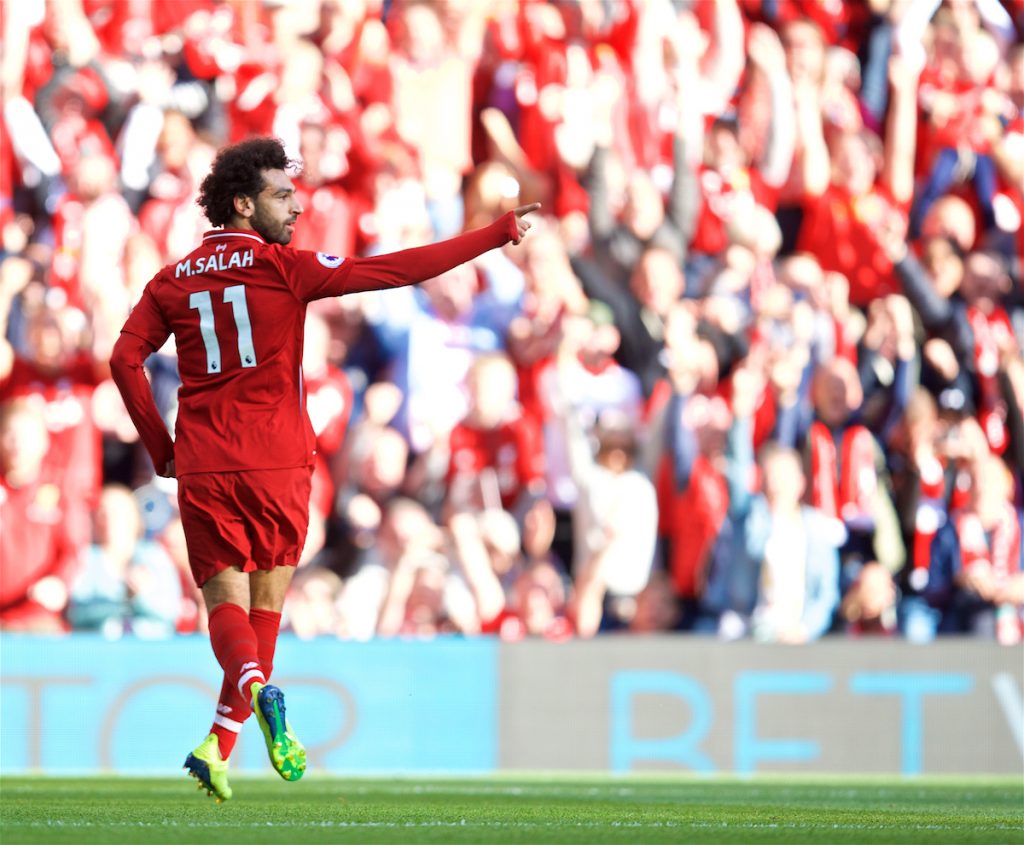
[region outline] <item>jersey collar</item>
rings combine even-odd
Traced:
[[[266,242],[257,232],[250,230],[228,229],[218,229],[205,232],[202,239],[204,244],[216,242],[228,238],[243,238],[253,240],[261,244],[266,244]]]

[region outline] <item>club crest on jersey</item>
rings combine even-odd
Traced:
[[[339,267],[343,263],[345,259],[342,257],[335,256],[320,252],[316,253],[317,261],[323,266],[332,269]]]

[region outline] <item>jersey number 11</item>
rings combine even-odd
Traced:
[[[252,337],[251,323],[247,306],[244,284],[225,287],[223,294],[224,303],[231,303],[237,334],[239,357],[243,368],[255,367],[257,363]],[[210,290],[205,290],[192,293],[189,300],[189,308],[198,310],[200,318],[200,329],[206,351],[208,373],[222,372],[222,361],[219,342],[216,330]]]

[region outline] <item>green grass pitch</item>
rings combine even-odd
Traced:
[[[958,843],[1024,843],[1024,781],[1020,778],[773,778],[731,779],[660,775],[609,777],[573,775],[489,776],[474,778],[333,778],[314,774],[295,784],[253,776],[233,778],[234,800],[220,806],[194,789],[189,778],[76,778],[8,777],[0,779],[0,843],[59,843],[173,843],[179,845],[206,843],[404,843],[683,843]]]

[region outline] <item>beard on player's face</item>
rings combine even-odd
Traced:
[[[294,221],[290,215],[283,219],[277,219],[258,199],[255,204],[253,215],[250,220],[252,227],[266,242],[287,245],[291,241],[292,233],[286,226]]]

